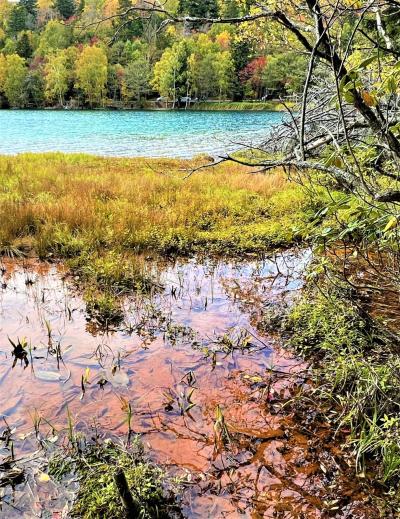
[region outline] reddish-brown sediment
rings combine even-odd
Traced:
[[[301,272],[308,254],[278,256],[278,266],[272,261],[238,264],[182,262],[161,267],[160,278],[166,290],[150,299],[133,297],[125,302],[126,330],[93,334],[87,321],[83,301],[64,279],[64,271],[58,267],[32,261],[4,261],[5,271],[1,277],[0,308],[0,411],[14,431],[16,450],[22,455],[37,447],[32,432],[34,416],[43,416],[41,435],[54,435],[49,423],[58,430],[65,428],[68,408],[77,430],[93,432],[93,424],[102,435],[127,436],[127,427],[121,398],[130,402],[133,410],[132,429],[141,434],[153,458],[189,480],[183,499],[184,515],[190,518],[280,517],[284,518],[369,517],[374,513],[367,494],[353,476],[328,425],[319,418],[299,417],[283,405],[307,383],[307,366],[281,349],[274,337],[260,337],[251,323],[251,317],[266,304],[290,299],[301,285]],[[29,510],[50,499],[49,491],[35,478],[39,489],[31,503],[22,484],[17,488],[13,508],[9,507],[11,491],[6,492],[5,507],[10,518],[16,509]],[[13,369],[12,347],[7,337],[14,341],[25,337],[31,347],[27,368],[19,360]],[[222,411],[229,435],[223,438],[215,424],[218,406]],[[50,493],[56,497],[51,510],[64,506],[62,491],[53,486]],[[82,377],[86,373],[88,380],[82,395]],[[59,343],[62,359],[57,361],[56,347]],[[233,340],[234,347],[229,351],[227,336]],[[103,388],[97,383],[103,379],[109,380]]]
[[[338,265],[340,276],[346,278],[350,286],[357,290],[357,295],[366,311],[377,321],[384,325],[389,330],[398,334],[400,321],[400,281],[399,277],[400,267],[400,255],[381,252],[372,246],[368,248],[343,247],[338,246],[334,249],[328,250],[327,255]]]

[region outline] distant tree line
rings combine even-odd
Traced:
[[[297,54],[284,52],[279,46],[269,45],[264,35],[225,24],[209,27],[199,24],[188,28],[178,25],[171,25],[160,31],[164,18],[162,13],[143,14],[137,11],[129,12],[131,6],[140,6],[140,1],[122,0],[21,0],[17,3],[0,0],[0,107],[36,107],[53,106],[100,107],[110,102],[126,106],[141,104],[147,99],[161,96],[175,103],[182,97],[202,99],[257,99],[268,94],[278,96],[299,92],[304,82],[306,64]],[[245,0],[170,0],[166,5],[171,11],[183,16],[204,17],[231,17],[247,15],[253,2]]]

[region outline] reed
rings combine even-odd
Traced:
[[[206,158],[199,158],[190,162],[171,159],[121,159],[51,153],[0,157],[0,252],[23,253],[32,249],[40,256],[75,257],[85,251],[102,251],[109,249],[138,252],[150,251],[168,255],[192,253],[206,248],[211,251],[236,253],[260,251],[272,246],[287,245],[299,237],[300,231],[296,230],[304,218],[303,212],[307,202],[300,188],[287,182],[283,173],[278,171],[263,175],[252,175],[245,167],[226,163],[210,169],[200,171],[184,180],[186,170],[205,162]]]

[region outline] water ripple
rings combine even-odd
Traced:
[[[44,152],[48,151],[81,152],[99,155],[128,157],[132,156],[189,158],[202,153],[206,153],[214,156],[238,148],[238,142],[248,144],[260,142],[267,136],[273,125],[282,122],[283,114],[274,112],[186,112],[156,111],[152,112],[136,111],[113,112],[107,111],[63,111],[41,110],[0,110],[0,154],[14,154],[22,152]]]

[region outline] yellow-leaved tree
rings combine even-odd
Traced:
[[[3,92],[8,102],[11,107],[20,107],[25,105],[26,99],[26,90],[25,85],[28,73],[25,60],[16,54],[11,54],[7,56],[0,54],[0,91]]]
[[[105,52],[101,47],[95,46],[86,46],[82,51],[76,63],[76,86],[83,92],[86,101],[91,107],[95,106],[99,106],[103,104],[106,90],[107,75],[108,69],[108,60]]]
[[[63,50],[49,56],[48,60],[45,66],[45,90],[46,98],[50,101],[57,101],[62,106],[64,103],[64,96],[68,89],[69,70],[68,69],[68,57],[66,52]]]

